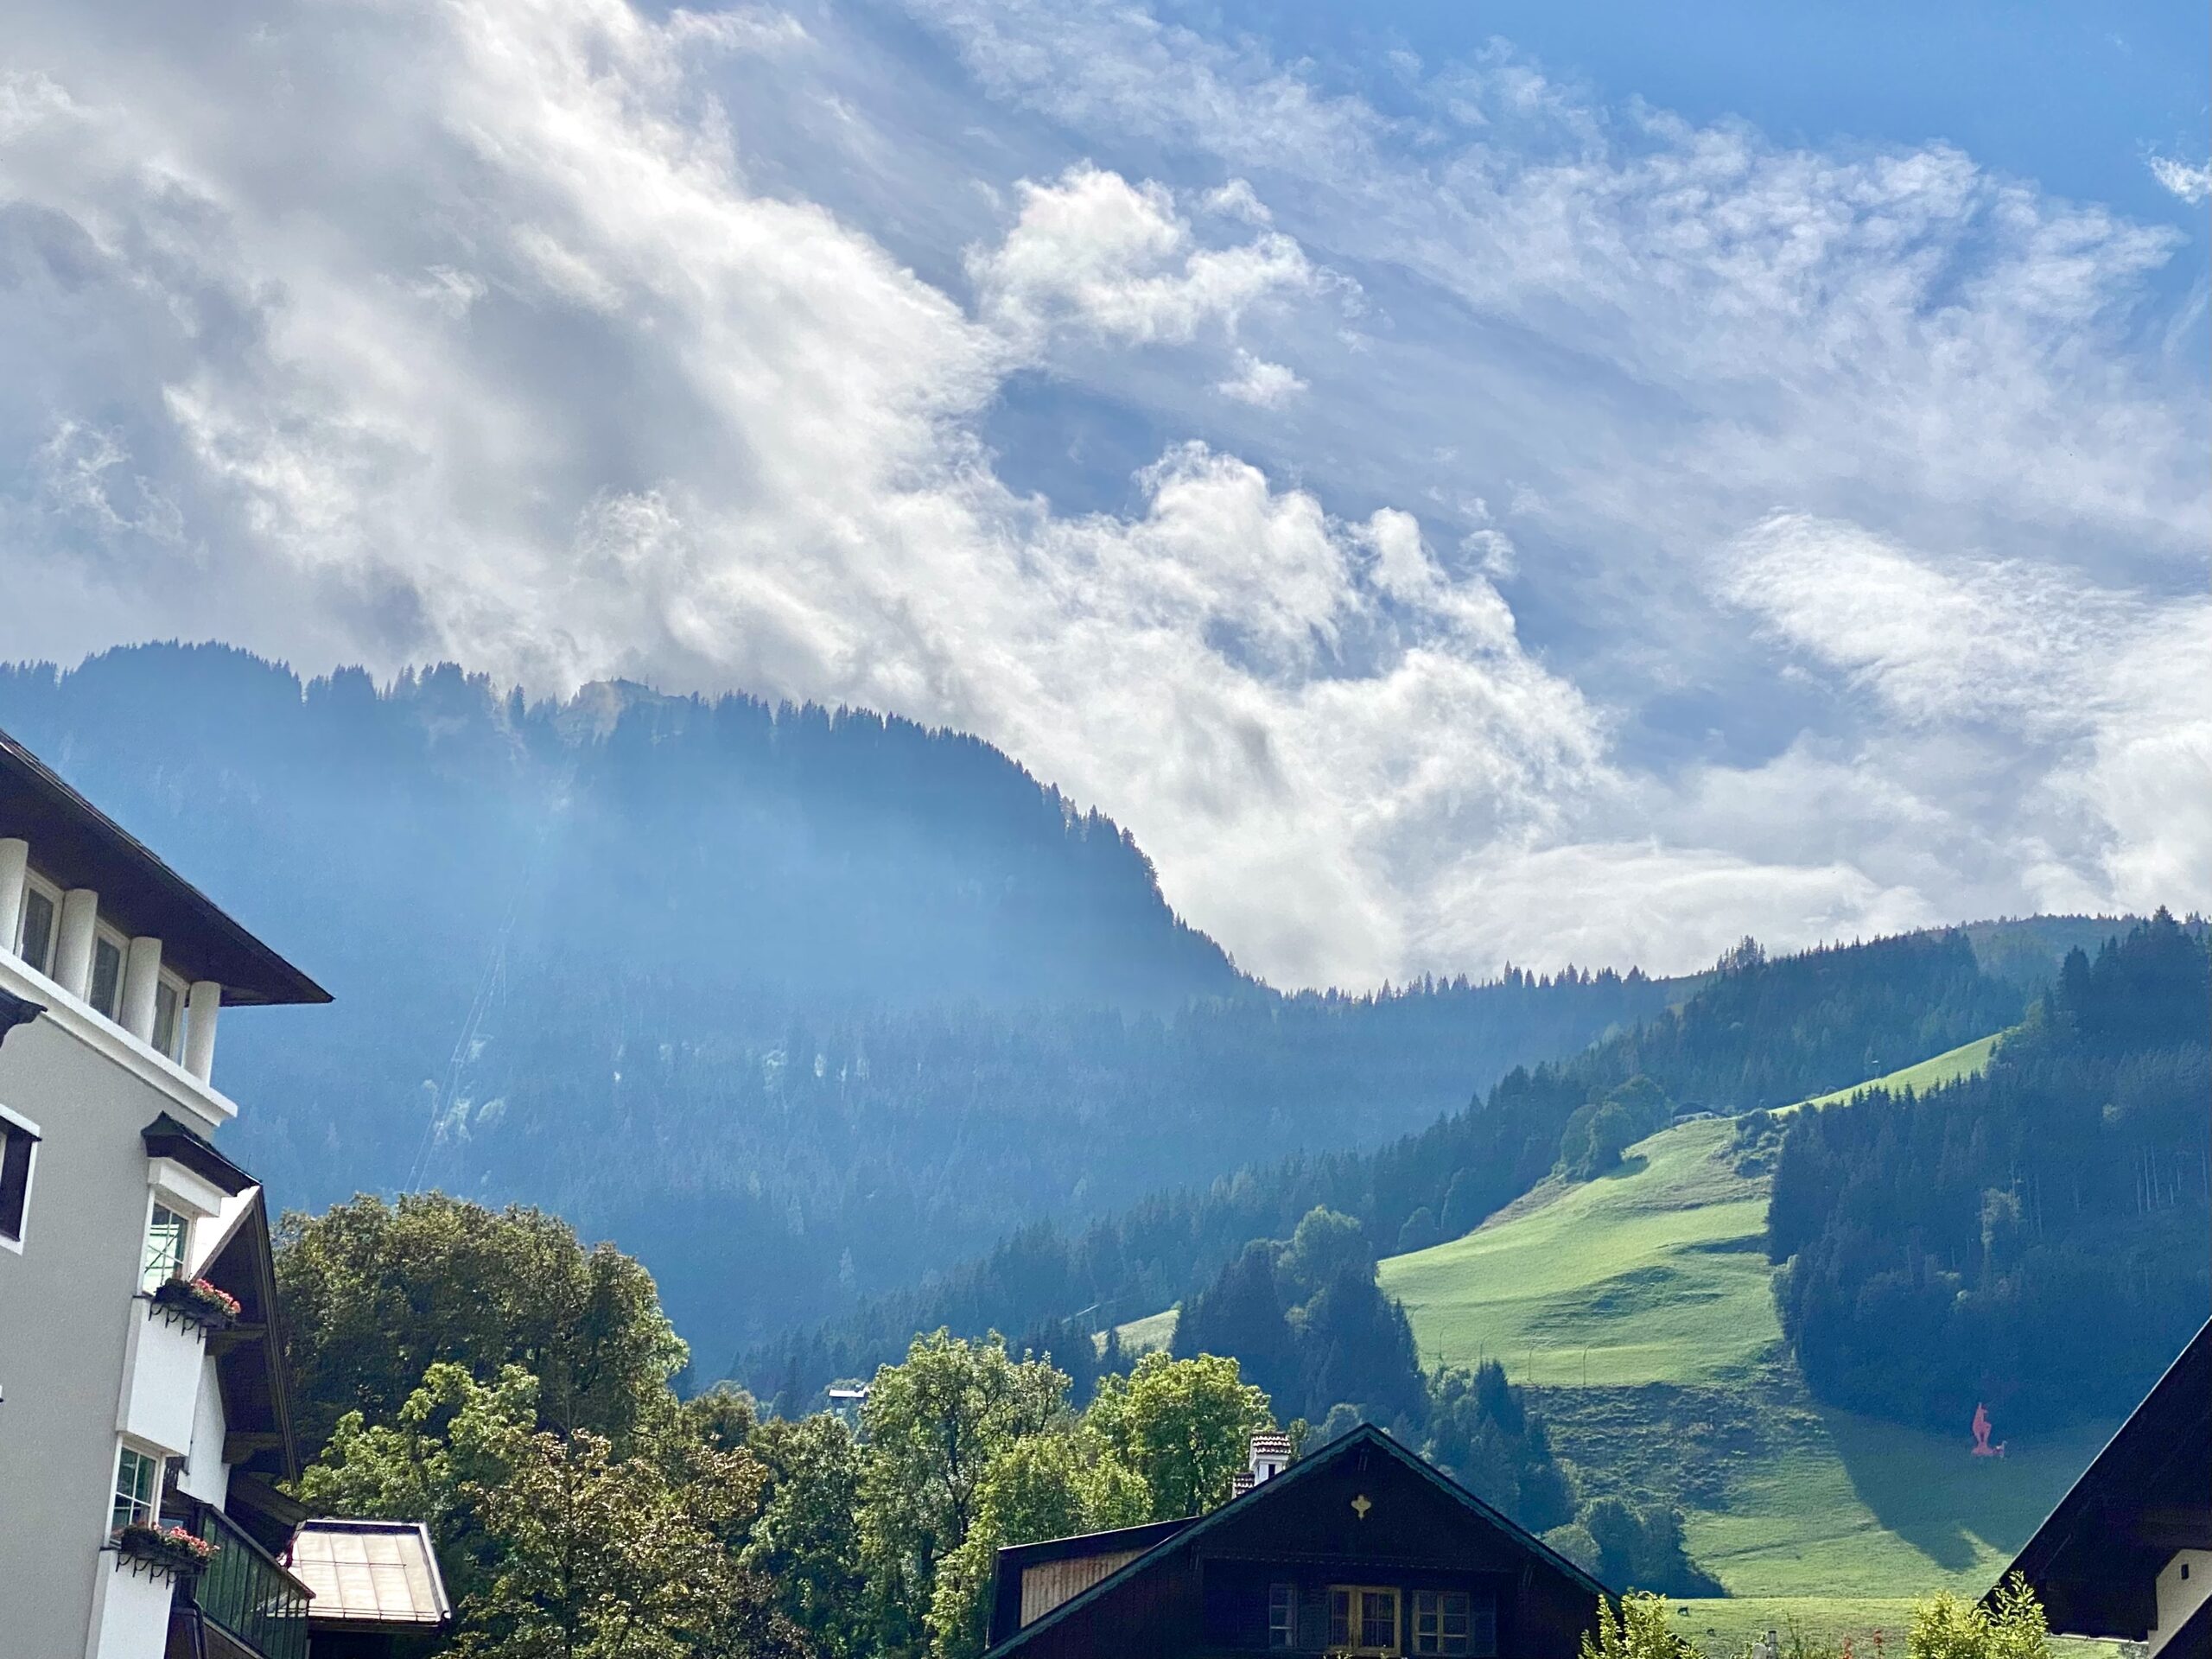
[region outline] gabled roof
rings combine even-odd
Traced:
[[[1615,1596],[1601,1582],[1375,1426],[1364,1424],[1201,1517],[1173,1525],[1175,1530],[1135,1559],[1000,1642],[984,1657],[992,1659],[1012,1653],[1027,1640],[1095,1603],[1181,1548],[1275,1500],[1363,1447],[1378,1448],[1514,1544],[1595,1597],[1611,1602]],[[1109,1549],[1116,1534],[1089,1535],[1087,1538]],[[1010,1553],[1038,1548],[1016,1545],[1001,1552],[1001,1561]]]
[[[2151,1579],[2177,1549],[2205,1547],[2212,1517],[2212,1321],[2199,1331],[2028,1541],[1999,1581],[2019,1573],[2048,1606],[2055,1631],[2141,1639],[2144,1607],[2156,1618]]]
[[[255,936],[93,804],[4,730],[0,730],[0,834],[29,840],[37,862],[64,885],[99,890],[103,906],[133,933],[159,937],[179,969],[222,983],[224,1004],[325,1003],[330,994]]]
[[[226,1425],[226,1462],[278,1481],[296,1478],[300,1471],[283,1344],[272,1245],[263,1189],[251,1185],[228,1199],[207,1245],[196,1246],[194,1270],[239,1300],[240,1320],[208,1338],[208,1352],[215,1358]]]

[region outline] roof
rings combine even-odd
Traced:
[[[215,1360],[226,1418],[225,1459],[237,1474],[249,1471],[275,1480],[289,1480],[298,1474],[299,1462],[292,1421],[289,1375],[283,1360],[281,1313],[264,1189],[251,1185],[229,1196],[213,1229],[207,1242],[197,1244],[192,1270],[238,1299],[240,1317],[207,1338],[207,1352]]]
[[[135,934],[161,938],[180,969],[222,984],[225,1004],[325,1003],[330,994],[246,929],[79,792],[4,730],[0,730],[0,832],[29,840],[41,868],[67,887],[86,887],[100,893],[103,908]]]
[[[317,1517],[302,1522],[293,1535],[287,1565],[315,1592],[309,1611],[311,1627],[340,1626],[356,1629],[426,1629],[444,1624],[452,1614],[427,1529],[422,1522]]]
[[[1614,1594],[1595,1578],[1373,1425],[1363,1425],[1271,1478],[1260,1483],[1205,1516],[1186,1522],[1158,1523],[1174,1529],[1141,1555],[991,1647],[985,1659],[1010,1654],[1037,1633],[1055,1625],[1143,1573],[1170,1554],[1274,1501],[1362,1447],[1377,1447],[1587,1593],[1611,1602]],[[1108,1552],[1117,1533],[1090,1535],[1054,1543],[1089,1544],[1092,1548],[1066,1550],[1068,1554]],[[999,1552],[1001,1563],[1039,1560],[1023,1554],[1046,1546],[1010,1546]],[[1132,1535],[1152,1529],[1127,1529]]]
[[[2212,1321],[2202,1326],[1999,1577],[2021,1574],[2044,1603],[2055,1632],[2140,1640],[2156,1623],[2155,1575],[2178,1549],[2212,1548]]]
[[[171,1159],[231,1196],[236,1196],[257,1185],[257,1180],[219,1151],[204,1136],[164,1111],[142,1129],[142,1139],[149,1159]]]

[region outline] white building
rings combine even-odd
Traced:
[[[271,1485],[294,1471],[266,1212],[258,1187],[211,1143],[237,1109],[211,1081],[219,1011],[244,1005],[325,1002],[327,995],[3,733],[0,739],[0,1649],[22,1659],[160,1659],[166,1654],[299,1659],[307,1652],[308,1589],[280,1562],[300,1514]],[[216,1548],[203,1569],[147,1526],[179,1527]]]

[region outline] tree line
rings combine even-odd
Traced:
[[[776,1417],[727,1386],[682,1399],[671,1386],[685,1357],[644,1268],[608,1245],[586,1250],[563,1222],[526,1208],[496,1212],[436,1193],[386,1202],[369,1198],[281,1223],[277,1268],[305,1468],[296,1494],[320,1512],[426,1521],[458,1613],[452,1652],[493,1659],[556,1652],[591,1659],[649,1652],[667,1659],[973,1659],[982,1649],[995,1551],[1003,1545],[1200,1514],[1229,1498],[1252,1436],[1289,1415],[1229,1357],[1154,1352],[1077,1391],[1052,1355],[935,1331],[874,1371],[855,1421],[827,1412]],[[1608,1502],[1580,1509],[1540,1422],[1499,1367],[1433,1378],[1399,1427],[1498,1508],[1523,1518],[1613,1581],[1684,1591],[1679,1516]],[[1350,1288],[1361,1276],[1344,1218],[1320,1216],[1285,1245],[1285,1281]],[[1350,1417],[1282,1424],[1300,1446],[1342,1433]],[[1300,1341],[1320,1340],[1321,1322],[1305,1320]]]
[[[1919,1093],[1871,1091],[1844,1105],[1794,1115],[1782,1136],[1769,1211],[1769,1254],[1779,1266],[1777,1300],[1808,1382],[1821,1397],[1854,1409],[1955,1430],[1984,1402],[2000,1422],[2027,1429],[2126,1412],[2212,1309],[2212,990],[2204,929],[2159,913],[2096,951],[2070,950],[2056,979],[1980,1074]]]
[[[434,1187],[549,1207],[651,1263],[673,1318],[715,1358],[960,1265],[1026,1218],[1116,1212],[1194,1171],[1208,1176],[1297,1148],[1370,1145],[1446,1112],[1516,1064],[1567,1052],[1663,1005],[1671,988],[1637,975],[1508,972],[1492,982],[1427,981],[1377,994],[1277,996],[1175,915],[1132,838],[975,739],[862,711],[739,697],[677,698],[622,684],[534,704],[449,664],[376,684],[358,669],[311,680],[226,647],[150,645],[103,653],[75,669],[0,665],[0,721],[336,993],[330,1008],[265,1010],[225,1030],[225,1073],[241,1096],[268,1103],[237,1124],[234,1154],[274,1189],[319,1207],[353,1192]]]
[[[740,1355],[732,1374],[794,1410],[836,1377],[857,1375],[898,1351],[912,1329],[1038,1331],[1078,1316],[1097,1329],[1189,1300],[1255,1240],[1283,1238],[1317,1205],[1354,1218],[1373,1255],[1394,1254],[1459,1236],[1554,1173],[1584,1179],[1617,1163],[1622,1149],[1687,1109],[1731,1114],[1782,1105],[1863,1080],[1994,1032],[2018,1020],[2030,993],[2017,975],[1985,973],[1966,930],[1951,928],[1772,957],[1747,940],[1663,1006],[1563,1058],[1515,1068],[1461,1109],[1373,1150],[1296,1154],[1253,1163],[1204,1186],[1162,1192],[1073,1230],[1043,1221],[1015,1229],[988,1252],[925,1285],[866,1301],[853,1314],[797,1331]],[[2037,941],[2037,923],[2000,931],[2016,959]]]

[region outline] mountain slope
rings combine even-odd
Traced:
[[[1467,1237],[1382,1263],[1381,1282],[1407,1306],[1425,1363],[1502,1359],[1548,1423],[1555,1449],[1575,1463],[1591,1491],[1666,1492],[1684,1505],[1690,1553],[1736,1596],[1878,1596],[1948,1587],[1979,1593],[2101,1446],[2113,1424],[2097,1421],[2010,1446],[2005,1460],[1972,1459],[1964,1421],[1950,1435],[1918,1430],[1828,1408],[1811,1399],[1789,1359],[1763,1254],[1768,1180],[1760,1155],[1738,1147],[1733,1122],[1708,1120],[1662,1131],[1632,1147],[1620,1171],[1593,1182],[1548,1186]]]
[[[1030,1217],[1083,1218],[1272,1149],[1355,1147],[1430,1121],[1514,1065],[1566,1053],[1662,1006],[1668,988],[1630,975],[1421,986],[1381,996],[1281,996],[1241,976],[1215,944],[1178,921],[1131,839],[974,739],[855,712],[594,686],[568,703],[530,705],[448,666],[378,689],[357,670],[312,683],[228,648],[162,645],[111,652],[73,670],[0,668],[0,721],[337,994],[330,1009],[263,1011],[225,1023],[222,1075],[248,1109],[226,1142],[288,1205],[317,1206],[354,1192],[435,1185],[484,1200],[538,1202],[643,1256],[682,1327],[716,1353],[955,1264]]]
[[[1626,1141],[1666,1121],[1675,1107],[1712,1101],[1735,1109],[1781,1105],[1942,1051],[2018,1019],[2028,990],[1984,972],[1966,931],[1951,928],[1770,958],[1748,942],[1695,981],[1681,982],[1583,1052],[1511,1071],[1460,1109],[1374,1149],[1255,1160],[1228,1179],[1162,1193],[1079,1231],[1027,1229],[935,1284],[864,1305],[850,1316],[740,1356],[736,1373],[755,1389],[794,1404],[836,1377],[863,1374],[900,1351],[914,1328],[1032,1334],[1075,1316],[1096,1324],[1141,1318],[1199,1290],[1253,1238],[1283,1238],[1319,1205],[1357,1217],[1378,1256],[1466,1231],[1546,1179],[1580,1135],[1580,1158],[1593,1160],[1592,1126]],[[2005,924],[1992,938],[2013,938],[2018,926]]]

